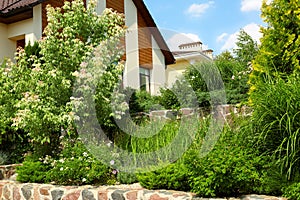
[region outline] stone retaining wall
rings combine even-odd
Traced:
[[[128,185],[112,186],[102,186],[98,187],[92,186],[82,186],[78,187],[74,186],[58,186],[47,184],[34,184],[32,183],[22,184],[10,181],[0,181],[0,199],[3,200],[185,200],[192,199],[194,195],[191,193],[180,192],[176,191],[158,190],[147,190],[139,186],[139,184]]]
[[[272,197],[259,195],[248,195],[240,198],[214,199],[202,198],[196,197],[194,193],[168,190],[148,190],[141,187],[138,183],[130,185],[101,186],[92,186],[88,185],[84,186],[62,186],[47,184],[25,183],[19,183],[15,181],[7,180],[0,180],[0,200],[229,200],[283,200],[283,198]],[[21,164],[9,165],[0,166],[0,172],[4,178],[9,179],[15,172],[15,168]]]
[[[23,164],[12,164],[10,165],[0,165],[0,180],[7,180],[13,178],[14,178],[15,173],[16,169],[16,167],[21,165]]]
[[[211,112],[206,108],[199,108],[195,109],[189,108],[183,108],[177,111],[171,110],[161,110],[151,111],[149,115],[150,119],[157,119],[161,120],[168,119],[179,119],[182,117],[187,117],[195,115],[202,117],[206,116]],[[249,107],[243,106],[239,108],[233,105],[227,104],[225,105],[220,105],[216,107],[215,112],[216,112],[225,119],[230,119],[232,114],[234,114],[244,116],[251,115],[252,110]]]
[[[25,183],[23,184],[12,181],[0,181],[0,199],[3,200],[287,200],[284,198],[275,197],[260,195],[247,195],[240,198],[220,198],[216,199],[208,198],[200,198],[191,193],[177,191],[165,190],[148,190],[143,188],[138,184],[128,185],[106,186],[102,186],[98,187],[94,186],[58,186],[47,184],[41,184]]]

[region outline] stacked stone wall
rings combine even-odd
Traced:
[[[0,180],[0,200],[288,200],[284,198],[261,195],[246,195],[239,198],[219,198],[215,199],[211,198],[205,198],[197,197],[194,193],[169,190],[149,190],[142,187],[137,183],[129,185],[98,186],[84,185],[86,186],[63,186],[48,184],[26,183],[20,183],[16,181],[8,180]],[[6,165],[4,166],[0,166],[0,170],[6,179],[11,179],[12,176],[15,176],[15,168],[20,165]]]
[[[182,108],[177,111],[173,110],[161,110],[151,111],[149,117],[150,115],[150,119],[157,119],[161,120],[168,119],[174,120],[175,119],[179,119],[183,117],[188,117],[196,115],[200,117],[204,117],[211,113],[213,113],[207,108],[199,108],[195,109],[189,108]],[[225,104],[227,105],[221,105],[217,106],[214,110],[215,114],[217,113],[220,116],[227,120],[231,119],[232,114],[236,115],[245,116],[251,115],[252,111],[251,108],[244,106],[239,108],[233,105]]]
[[[197,197],[192,193],[176,191],[166,190],[148,190],[141,187],[137,184],[130,185],[108,186],[61,186],[46,184],[24,183],[23,184],[12,181],[0,181],[0,199],[3,200],[287,200],[286,198],[276,197],[261,195],[246,195],[239,198],[205,198]]]

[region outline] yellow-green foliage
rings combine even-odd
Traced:
[[[252,86],[250,93],[257,88],[257,83],[263,80],[264,75],[268,74],[272,76],[284,76],[289,75],[300,70],[300,37],[299,39],[300,31],[300,0],[274,0],[268,4],[265,0],[262,6],[262,17],[267,24],[267,28],[262,28],[263,37],[261,40],[261,44],[260,49],[253,63],[253,72],[250,76],[250,82]]]

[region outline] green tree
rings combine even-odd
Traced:
[[[258,46],[256,41],[246,32],[242,29],[241,29],[238,35],[237,42],[236,41],[237,48],[233,49],[233,51],[235,55],[235,59],[243,65],[246,66],[254,59],[257,54],[258,50]]]
[[[227,50],[224,51],[220,54],[216,56],[215,60],[219,60],[219,61],[223,60],[227,61],[232,60],[234,60],[234,58],[231,52]]]
[[[121,37],[124,32],[124,17],[109,9],[105,10],[102,15],[95,14],[95,1],[91,1],[86,9],[82,0],[75,0],[70,3],[67,0],[62,8],[57,8],[47,7],[48,25],[44,32],[45,36],[39,43],[40,52],[39,55],[27,55],[26,51],[21,50],[16,57],[16,64],[9,62],[1,69],[2,75],[5,79],[1,79],[0,90],[4,94],[0,96],[1,100],[1,105],[0,109],[5,111],[0,118],[6,117],[4,122],[7,127],[13,126],[17,130],[22,130],[28,135],[37,148],[46,148],[38,151],[43,154],[51,153],[53,147],[57,146],[59,136],[64,133],[69,134],[77,133],[74,129],[74,114],[72,111],[71,97],[73,92],[73,86],[78,74],[85,72],[80,70],[85,60],[92,56],[96,47],[103,41]],[[118,63],[108,65],[108,70],[119,67]],[[1,126],[1,130],[5,132],[6,127]],[[104,58],[107,52],[101,52]],[[120,78],[116,74],[112,79]],[[106,89],[101,87],[100,91],[104,91]],[[9,100],[10,104],[4,105]],[[12,107],[10,110],[7,105]]]
[[[220,81],[214,75],[218,72],[213,71],[216,69],[220,72],[226,93],[226,97],[227,103],[232,104],[243,103],[248,100],[248,94],[247,94],[249,87],[247,83],[249,75],[251,69],[247,66],[242,65],[242,64],[234,59],[230,52],[226,51],[219,55],[214,61],[209,63],[207,62],[197,63],[188,67],[184,74],[185,78],[190,84],[195,92],[200,106],[210,106],[210,95],[208,90],[207,85],[210,85],[212,90],[222,87]],[[204,81],[203,76],[210,77]]]
[[[256,83],[258,82],[263,75],[267,74],[271,76],[284,76],[289,75],[296,71],[299,71],[300,67],[300,53],[299,49],[300,45],[300,11],[300,4],[299,0],[274,0],[268,4],[265,0],[262,5],[262,17],[267,25],[267,27],[261,29],[264,37],[261,40],[261,44],[260,49],[253,63],[254,70],[251,76],[251,82],[255,88]]]

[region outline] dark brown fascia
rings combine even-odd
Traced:
[[[161,33],[158,29],[156,24],[149,11],[143,1],[144,0],[133,0],[134,3],[140,13],[145,20],[147,24],[148,27],[150,27],[151,32],[159,46],[165,58],[165,63],[166,65],[173,64],[175,63],[175,59],[169,48],[166,43]]]
[[[27,19],[32,18],[33,14],[33,7],[47,0],[37,0],[36,2],[16,8],[4,13],[0,11],[0,22],[7,24],[13,23],[19,21]]]

